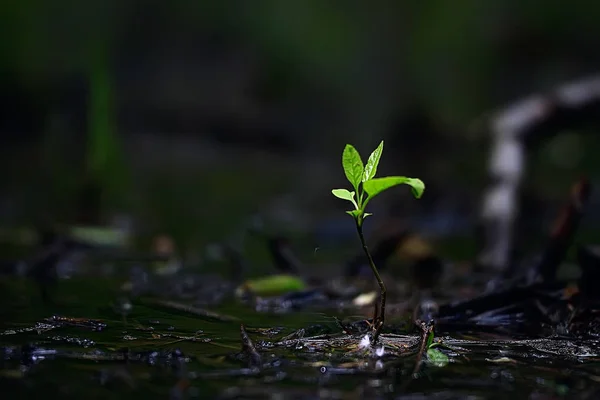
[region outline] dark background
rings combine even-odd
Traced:
[[[147,247],[149,238],[161,233],[173,237],[181,253],[192,254],[212,242],[233,237],[259,213],[273,229],[292,235],[310,235],[311,246],[332,247],[341,236],[356,240],[342,201],[331,196],[330,189],[346,186],[340,156],[345,143],[354,143],[365,159],[383,138],[386,142],[379,174],[398,174],[424,179],[427,189],[422,200],[414,200],[406,188],[396,189],[371,203],[373,226],[393,215],[436,237],[471,236],[487,176],[487,161],[491,140],[490,130],[477,124],[480,118],[521,98],[597,72],[600,64],[600,9],[592,1],[546,2],[500,1],[350,1],[294,0],[220,1],[9,0],[0,5],[0,131],[0,223],[6,232],[44,219],[64,224],[114,224],[134,228],[138,246]],[[577,131],[563,131],[530,154],[525,188],[533,205],[527,215],[541,229],[567,195],[569,185],[583,172],[594,181],[598,175],[598,139]],[[5,234],[2,240],[14,240],[14,234]],[[586,227],[595,225],[592,212]]]

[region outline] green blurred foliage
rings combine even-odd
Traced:
[[[114,137],[114,108],[119,94],[114,75],[118,55],[153,51],[157,48],[181,44],[180,50],[193,53],[198,39],[216,36],[257,53],[262,68],[280,96],[307,91],[343,108],[371,115],[362,126],[354,119],[340,129],[342,137],[360,146],[372,146],[370,135],[378,138],[386,116],[405,105],[421,104],[432,117],[457,128],[452,133],[466,141],[468,124],[481,114],[533,92],[592,71],[600,60],[597,49],[600,44],[600,4],[582,0],[533,2],[504,1],[384,0],[368,3],[355,0],[312,0],[148,1],[90,0],[85,2],[70,0],[6,0],[0,8],[0,72],[16,73],[21,82],[35,91],[47,81],[71,74],[86,74],[92,81],[88,158],[90,169],[117,192],[126,184],[119,144]],[[193,198],[190,203],[210,202],[203,197],[209,191],[211,201],[219,203],[228,215],[252,211],[235,196],[224,202],[223,184],[204,177],[191,196],[189,183],[181,183],[181,197]],[[448,173],[482,181],[485,169],[472,167],[484,163],[485,151],[469,150],[456,156]],[[70,178],[56,179],[47,184],[61,194],[55,200],[64,210],[69,208],[63,201],[77,188],[70,165],[55,154],[52,169]],[[547,161],[543,148],[532,174],[541,187],[559,176],[562,187],[572,180],[572,169],[558,170]],[[171,197],[155,209],[164,214],[177,214],[177,227],[189,210],[173,204],[174,184],[170,181]],[[237,181],[252,182],[232,165],[232,171],[223,171],[230,183],[242,184],[241,191],[253,189]],[[272,194],[285,185],[285,179],[277,177],[277,189],[260,188],[262,192]],[[586,156],[579,167],[595,168],[596,160]],[[46,137],[47,142],[59,147],[65,143],[65,139]],[[322,132],[306,132],[306,141],[317,138]],[[540,170],[549,171],[545,179],[537,177]],[[204,214],[216,214],[201,206]],[[152,93],[152,82],[148,82],[148,93]],[[212,230],[227,230],[219,226]]]
[[[465,0],[459,3],[439,0],[425,2],[383,0],[369,4],[358,1],[297,1],[259,0],[250,2],[238,1],[176,1],[167,3],[155,1],[91,1],[58,0],[51,2],[39,0],[9,0],[0,9],[2,21],[2,66],[15,68],[29,80],[40,79],[48,73],[81,69],[92,59],[97,42],[102,41],[113,47],[135,46],[144,41],[179,40],[213,32],[248,41],[264,55],[276,75],[286,76],[286,83],[302,82],[309,78],[317,84],[344,93],[353,85],[361,85],[361,70],[369,63],[392,63],[399,76],[398,84],[412,87],[410,91],[448,118],[469,117],[498,103],[494,95],[506,74],[516,70],[516,63],[544,64],[548,70],[562,57],[568,60],[578,50],[583,58],[598,44],[600,29],[597,24],[600,7],[587,1],[559,2],[520,2],[516,0],[488,1]],[[519,59],[522,52],[529,53],[529,60]],[[381,57],[379,61],[367,60],[371,57]]]

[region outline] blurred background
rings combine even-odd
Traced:
[[[347,186],[340,160],[345,143],[354,143],[365,159],[383,138],[385,145],[379,176],[394,174],[422,178],[427,188],[422,200],[413,199],[408,188],[397,188],[372,202],[373,228],[392,220],[440,239],[473,237],[487,176],[493,132],[480,119],[520,99],[596,73],[600,66],[600,6],[588,1],[555,2],[489,1],[356,1],[288,0],[224,1],[22,0],[4,2],[1,11],[0,84],[0,222],[3,242],[22,240],[27,228],[42,221],[77,226],[113,226],[134,233],[134,245],[146,249],[157,235],[170,236],[181,253],[192,257],[214,241],[233,240],[239,232],[258,220],[287,235],[307,239],[300,248],[311,256],[349,239],[355,247],[356,237],[344,203],[330,195],[331,188]],[[542,237],[574,180],[584,173],[597,180],[599,140],[578,130],[562,130],[528,154],[524,188],[529,203],[526,215],[533,223],[532,243]],[[590,231],[596,223],[592,212],[585,225]],[[471,246],[464,255],[475,257]]]

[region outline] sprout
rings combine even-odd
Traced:
[[[371,199],[386,190],[401,184],[410,185],[413,195],[417,198],[421,197],[425,188],[424,183],[419,179],[400,176],[394,176],[375,178],[378,166],[383,150],[383,140],[379,145],[370,155],[365,166],[359,153],[350,143],[345,146],[342,156],[342,164],[346,177],[354,190],[350,191],[346,189],[333,189],[332,194],[341,199],[349,201],[353,204],[354,209],[346,212],[354,218],[357,230],[362,246],[374,275],[378,282],[380,289],[380,306],[373,322],[373,344],[377,340],[385,321],[386,288],[374,263],[365,241],[362,228],[365,217],[372,215],[366,212],[366,206]]]

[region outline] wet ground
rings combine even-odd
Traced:
[[[28,248],[18,257],[0,264],[0,384],[3,398],[58,397],[62,398],[143,399],[379,399],[594,399],[600,397],[600,300],[595,283],[600,278],[600,247],[575,238],[588,192],[586,183],[578,183],[542,244],[501,274],[456,257],[442,257],[425,238],[407,229],[390,229],[371,239],[370,251],[388,286],[386,325],[375,343],[372,327],[378,291],[362,252],[325,261],[326,248],[296,258],[291,239],[253,227],[248,230],[249,251],[224,242],[207,252],[206,264],[180,260],[169,237],[158,237],[151,252],[141,254],[108,245],[93,235],[39,228],[36,248]],[[270,255],[261,268],[251,254],[262,248]],[[403,266],[394,271],[392,259],[405,257]]]
[[[182,304],[140,296],[130,303],[120,298],[119,282],[102,278],[78,278],[62,281],[52,304],[43,303],[36,287],[28,280],[5,276],[0,282],[1,309],[0,328],[0,385],[6,398],[60,397],[65,398],[143,398],[147,399],[226,398],[316,399],[403,398],[419,399],[498,398],[548,399],[565,398],[597,398],[600,394],[600,346],[595,339],[580,340],[549,335],[541,339],[514,339],[497,334],[436,332],[434,342],[440,342],[441,359],[423,354],[422,333],[412,324],[391,320],[389,329],[375,348],[368,346],[368,338],[360,330],[361,316],[335,309],[278,314],[258,313],[251,306],[230,302],[209,309],[216,314],[206,313],[200,308],[176,307]],[[358,322],[348,336],[338,319]]]

